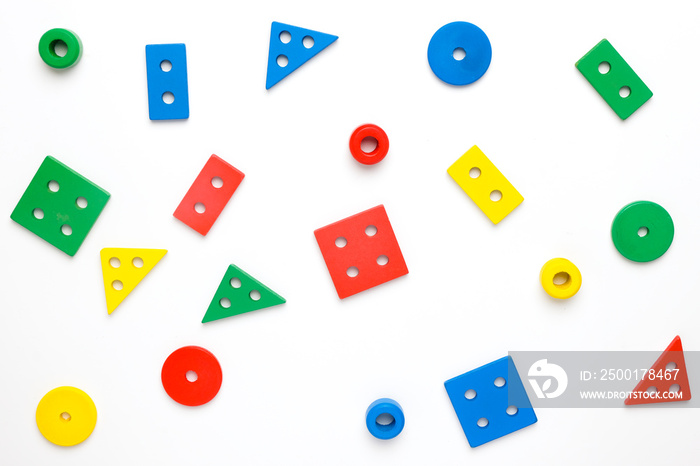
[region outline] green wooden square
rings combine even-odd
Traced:
[[[11,219],[67,254],[71,256],[75,255],[110,198],[110,194],[51,156],[47,156],[39,168],[11,215]]]
[[[603,39],[576,63],[577,68],[621,119],[625,120],[647,101],[652,97],[653,93],[607,40]],[[621,92],[625,88],[629,88],[629,95],[622,97]]]

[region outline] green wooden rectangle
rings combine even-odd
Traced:
[[[621,119],[626,119],[631,115],[648,100],[653,96],[651,91],[615,49],[607,40],[603,39],[576,63],[577,68]],[[629,95],[625,96],[625,88],[629,88]]]
[[[75,255],[110,198],[110,194],[51,156],[47,156],[36,173],[11,215],[11,219],[67,254],[71,256]]]

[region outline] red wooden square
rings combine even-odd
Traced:
[[[407,274],[408,270],[383,204],[368,210],[316,230],[314,233],[339,297],[342,299]]]
[[[206,235],[244,178],[244,174],[217,156],[212,155],[199,174],[177,208],[173,215],[202,235]],[[197,209],[203,210],[200,214]]]

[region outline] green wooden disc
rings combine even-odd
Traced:
[[[39,42],[39,53],[43,61],[52,68],[63,69],[74,66],[80,59],[82,55],[82,43],[79,37],[73,32],[66,29],[56,28],[48,31],[42,36]],[[59,56],[56,52],[56,45],[62,42],[65,44],[67,51],[64,56]]]
[[[638,201],[627,205],[618,212],[612,224],[612,239],[616,248],[625,258],[637,262],[648,262],[657,259],[667,251],[673,241],[674,233],[674,225],[671,217],[665,209],[656,203],[645,201]]]

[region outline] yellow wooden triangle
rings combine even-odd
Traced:
[[[168,250],[160,249],[122,248],[103,248],[100,254],[108,313],[111,314],[119,305],[164,256]]]

